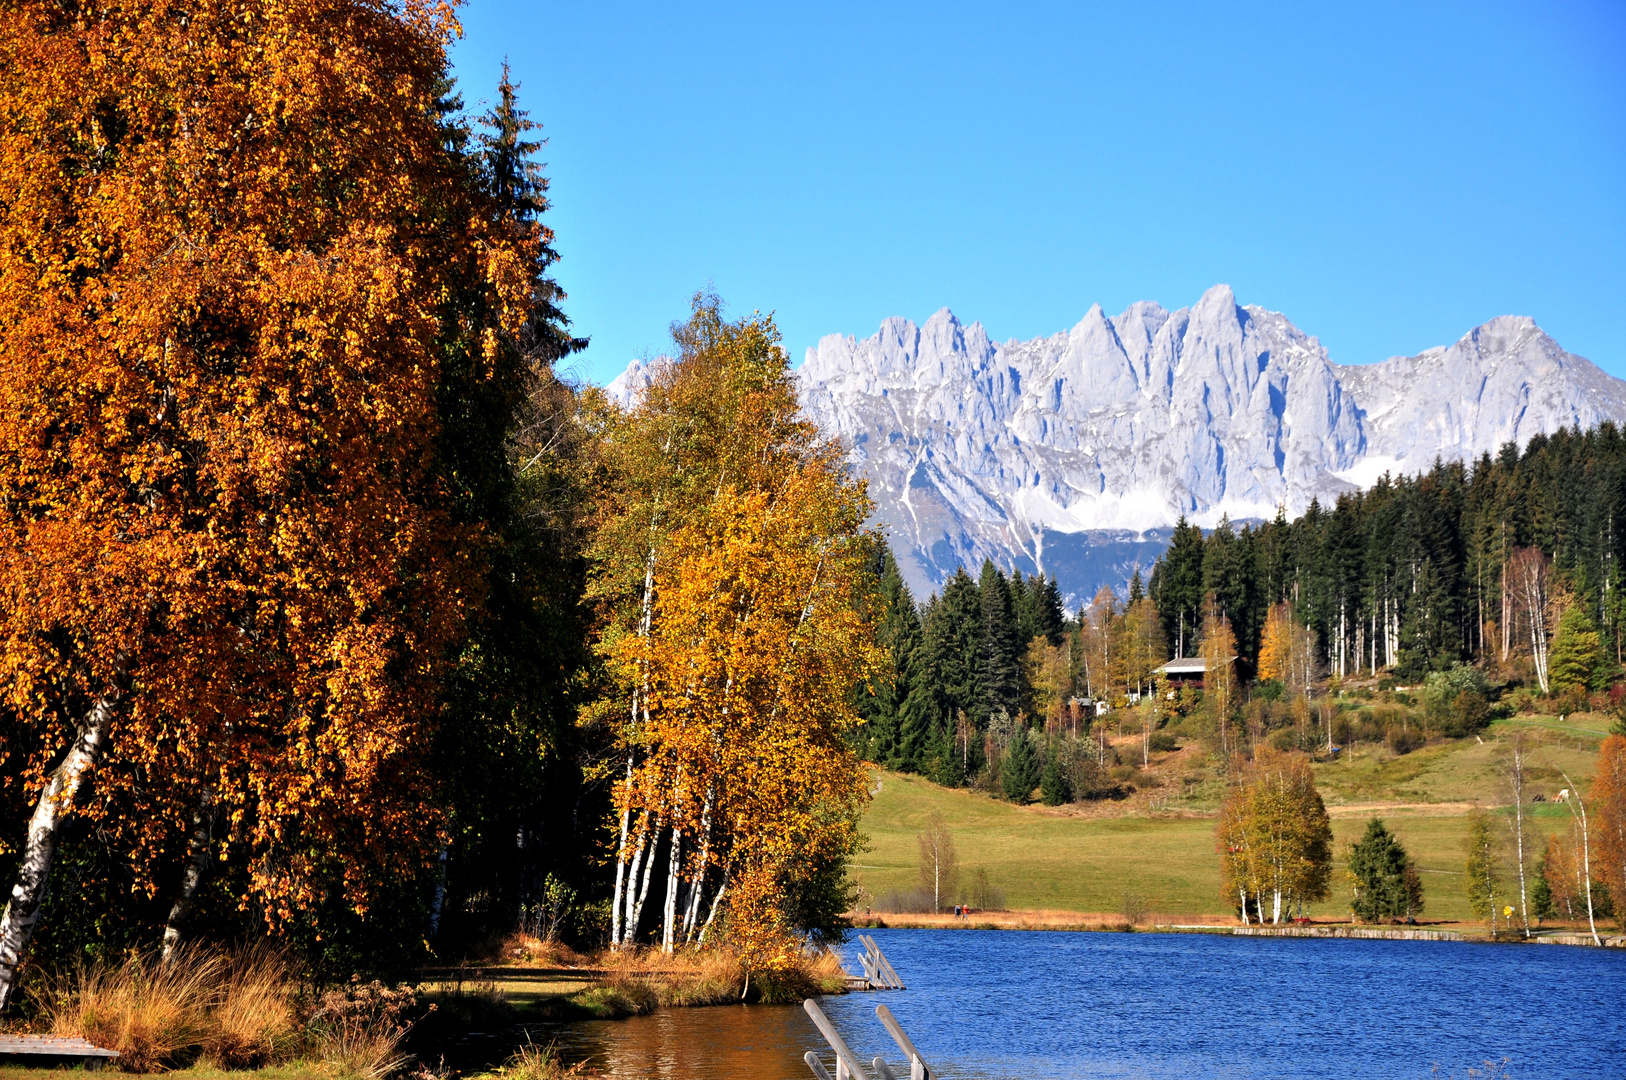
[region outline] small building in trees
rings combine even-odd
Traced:
[[[1182,688],[1203,689],[1207,663],[1206,659],[1201,657],[1185,657],[1170,661],[1155,669],[1155,673],[1172,694]]]

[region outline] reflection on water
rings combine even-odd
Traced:
[[[1246,938],[1201,935],[948,931],[875,931],[909,990],[825,999],[825,1009],[864,1061],[879,1053],[897,1069],[900,1057],[874,1015],[875,1004],[887,1003],[939,1075],[948,1080],[1072,1080],[1076,1078],[1280,1078],[1465,1077],[1488,1061],[1507,1062],[1507,1075],[1523,1080],[1626,1076],[1626,951],[1427,942]],[[547,1033],[571,1059],[587,1058],[614,1077],[811,1079],[800,1055],[810,1048],[832,1057],[799,1007],[734,1006],[672,1010],[633,1020],[568,1025]]]
[[[596,1068],[616,1078],[650,1077],[676,1080],[734,1078],[741,1080],[782,1080],[813,1076],[801,1058],[804,1051],[826,1049],[801,1007],[740,1005],[667,1010],[626,1020],[581,1022],[548,1033],[569,1061],[588,1061]]]

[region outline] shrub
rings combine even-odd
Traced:
[[[1391,727],[1388,732],[1385,741],[1390,751],[1397,755],[1405,755],[1421,746],[1423,741],[1419,735],[1405,727]]]
[[[1427,675],[1422,692],[1423,705],[1431,724],[1447,734],[1456,737],[1462,737],[1481,729],[1488,720],[1488,707],[1489,685],[1482,672],[1472,666],[1458,663],[1446,672],[1433,672]],[[1477,700],[1478,706],[1473,718],[1477,726],[1464,728],[1465,715],[1456,705],[1465,692]]]
[[[1584,685],[1571,685],[1555,694],[1553,707],[1562,715],[1569,715],[1590,710],[1590,697]]]
[[[1155,752],[1171,752],[1178,749],[1178,741],[1174,735],[1166,732],[1154,733],[1150,738],[1150,749]]]
[[[416,996],[408,986],[389,987],[376,980],[364,983],[355,975],[348,985],[329,990],[320,997],[309,1021],[315,1051],[326,1062],[333,1066],[341,1077],[359,1080],[380,1080],[399,1069],[409,1057],[400,1049],[412,1025],[410,1018],[417,1005]]]
[[[1128,926],[1133,927],[1137,926],[1144,920],[1147,909],[1147,903],[1145,897],[1134,893],[1127,893],[1122,896],[1121,903],[1121,911]]]
[[[979,910],[1003,910],[1005,906],[1005,894],[1002,888],[992,883],[985,868],[979,867],[971,872],[969,883],[962,896],[962,903]]]
[[[1448,737],[1459,738],[1474,734],[1486,727],[1490,721],[1490,708],[1484,696],[1472,690],[1462,690],[1452,704],[1451,711],[1442,730]]]
[[[917,889],[891,890],[877,898],[873,905],[874,910],[884,913],[935,913],[936,907],[930,890]]]

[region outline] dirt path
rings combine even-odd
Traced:
[[[1488,809],[1496,809],[1495,805],[1460,802],[1420,803],[1397,802],[1372,802],[1326,806],[1330,817],[1339,818],[1381,813],[1417,816],[1464,816],[1478,804]]]

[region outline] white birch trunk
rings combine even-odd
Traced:
[[[701,817],[701,844],[698,862],[691,887],[683,929],[685,944],[692,942],[695,931],[709,864],[712,826],[711,821],[711,811],[713,800],[713,792],[708,790]]]
[[[1582,828],[1582,838],[1583,860],[1582,872],[1585,889],[1589,927],[1596,946],[1601,947],[1601,942],[1596,928],[1590,869],[1590,847],[1586,809],[1578,789],[1565,773],[1561,773],[1572,793],[1571,811],[1574,816],[1579,805],[1579,818]]]
[[[668,882],[663,914],[663,951],[669,954],[673,952],[675,939],[677,898],[681,876],[681,864],[682,832],[673,828],[668,863]]]
[[[628,918],[627,939],[628,944],[634,942],[652,880],[661,829],[661,823],[657,817],[651,830],[653,842],[648,845],[647,853],[648,857],[644,862],[642,878],[633,908]]]
[[[634,916],[637,883],[647,846],[649,835],[649,823],[647,815],[641,817],[636,847],[629,864],[626,888],[624,916],[621,936],[618,940],[618,945],[631,942],[636,933],[636,922]]]
[[[97,701],[90,711],[66,757],[53,773],[41,792],[29,825],[11,898],[0,921],[0,1013],[7,1007],[15,988],[17,973],[38,921],[61,830],[76,809],[77,796],[95,769],[121,692],[112,689]]]
[[[1519,876],[1520,912],[1524,937],[1530,938],[1524,842],[1522,817],[1523,795],[1523,755],[1520,737],[1515,735],[1513,751],[1513,769],[1512,773],[1515,810],[1515,834]]]
[[[192,832],[188,845],[188,855],[179,893],[168,915],[162,937],[162,961],[169,962],[181,941],[183,929],[195,906],[196,893],[208,866],[211,847],[214,795],[212,785],[205,785],[192,817]],[[437,903],[433,918],[438,929],[438,902],[443,887],[437,884]],[[446,856],[443,849],[441,857],[443,863]]]
[[[726,867],[718,891],[713,898],[707,918],[700,931],[699,940],[704,942],[719,910],[731,877],[731,865]]]

